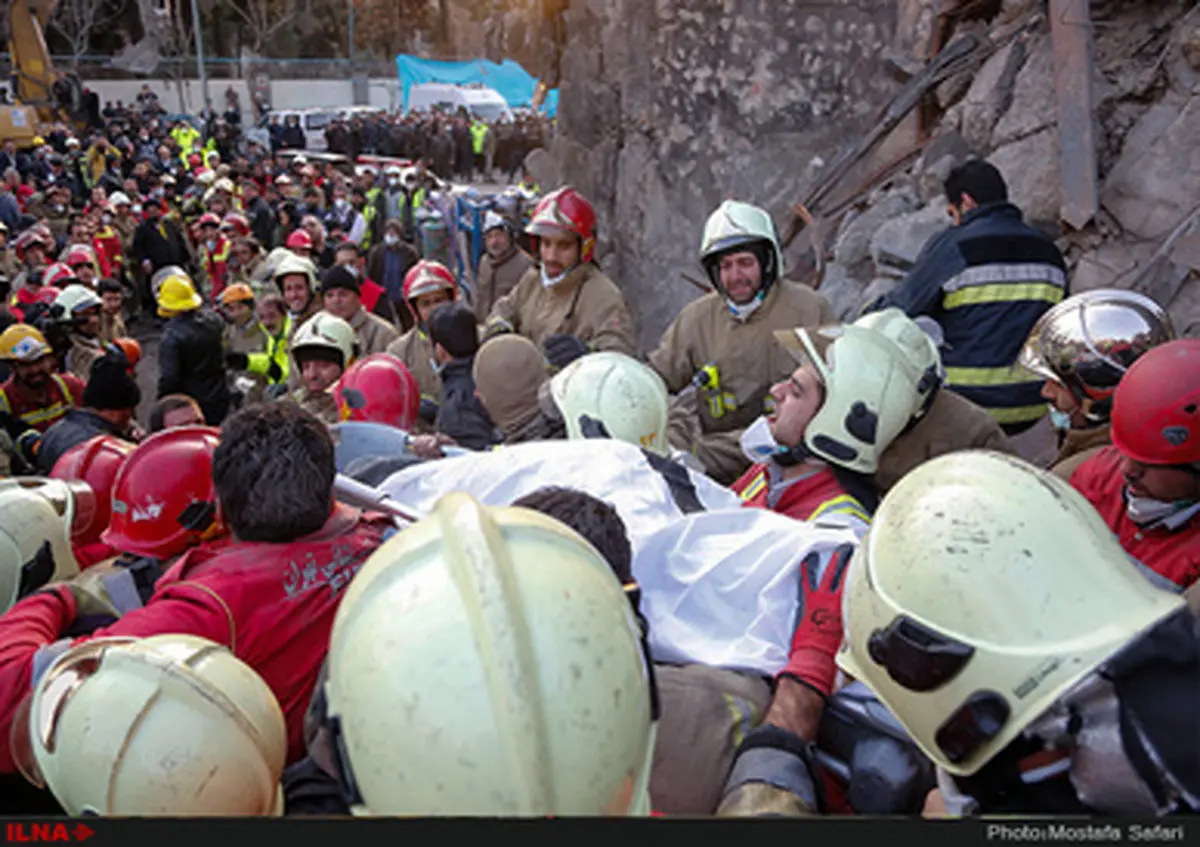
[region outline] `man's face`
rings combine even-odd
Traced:
[[[311,294],[309,279],[305,276],[296,274],[287,276],[283,279],[282,292],[284,299],[292,313],[297,314],[302,313],[308,305]]]
[[[1130,495],[1165,502],[1200,499],[1200,473],[1184,467],[1147,465],[1122,455],[1122,471]]]
[[[100,331],[100,306],[93,307],[76,313],[76,329],[81,334],[90,337],[98,336]]]
[[[1059,382],[1047,379],[1043,384],[1041,391],[1041,397],[1057,410],[1064,413],[1071,414],[1079,410],[1079,405],[1069,390]]]
[[[89,262],[83,262],[72,266],[72,269],[81,283],[91,288],[95,280],[95,270],[93,265]]]
[[[258,320],[270,333],[274,334],[278,332],[282,326],[284,317],[282,313],[273,305],[260,303],[257,309]]]
[[[360,296],[352,291],[347,289],[337,288],[323,293],[323,306],[325,310],[338,317],[348,321],[356,314],[360,306]]]
[[[789,378],[773,386],[769,392],[775,403],[775,409],[766,419],[775,442],[785,447],[794,447],[800,445],[806,428],[819,410],[823,401],[822,387],[817,373],[811,364],[805,364],[793,372]]]
[[[494,258],[499,256],[508,250],[511,243],[511,239],[507,231],[502,227],[498,227],[487,232],[485,236],[485,247],[489,255]]]
[[[335,264],[357,270],[361,270],[361,265],[363,264],[355,251],[347,249],[345,250],[340,250],[335,253]]]
[[[322,242],[324,235],[322,228],[319,222],[312,218],[306,218],[302,223],[302,227],[309,235],[312,240],[314,245],[318,245]]]
[[[26,264],[31,267],[41,267],[45,262],[45,258],[44,249],[39,245],[31,245],[25,249],[24,254]]]
[[[34,391],[40,391],[46,386],[51,375],[54,371],[55,362],[53,356],[47,355],[32,363],[13,362],[14,375],[17,382]]]
[[[253,304],[243,301],[236,301],[225,306],[226,312],[233,323],[240,326],[245,325],[250,319],[254,312]]]
[[[567,233],[545,235],[539,238],[539,253],[542,264],[547,274],[552,277],[557,277],[578,263],[580,255],[580,247],[578,238],[572,234]]]
[[[744,251],[727,254],[720,259],[719,270],[721,284],[728,297],[736,304],[743,305],[750,303],[761,289],[762,283],[761,269],[758,258],[753,252]]]
[[[163,421],[164,429],[168,429],[187,426],[202,425],[206,423],[202,413],[196,405],[189,404],[184,406],[170,410],[163,415]]]
[[[302,382],[306,390],[311,393],[315,393],[327,390],[337,382],[341,375],[343,369],[335,363],[318,359],[307,359],[301,363]]]
[[[121,311],[123,298],[121,293],[117,292],[106,291],[101,294],[102,306],[104,312],[110,315],[119,315]]]
[[[418,295],[414,300],[414,304],[422,324],[427,322],[432,311],[440,305],[452,302],[451,292],[444,289]]]
[[[218,235],[218,227],[212,224],[208,224],[200,227],[200,236],[203,241],[207,242],[216,240]]]

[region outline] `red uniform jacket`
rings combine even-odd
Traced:
[[[798,481],[787,487],[772,510],[768,505],[768,465],[757,463],[732,485],[732,490],[741,497],[743,506],[768,509],[801,521],[809,521],[833,513],[845,513],[857,518],[865,523],[869,523],[869,518],[864,507],[845,490],[829,468],[824,468],[809,478]]]
[[[75,598],[64,585],[27,596],[0,618],[0,773],[14,770],[9,744],[13,714],[31,689],[35,664],[43,670],[49,658],[74,643],[105,636],[145,637],[165,633],[193,634],[227,646],[262,677],[278,699],[288,727],[288,763],[304,757],[303,722],[327,648],[333,621],[345,587],[369,555],[378,548],[391,521],[377,515],[367,516],[339,505],[321,530],[291,544],[235,543],[220,549],[201,547],[187,551],[162,577],[146,607],[129,612],[111,626],[71,642],[59,641],[75,620]]]
[[[211,298],[216,302],[228,282],[228,265],[232,250],[232,242],[222,236],[218,236],[214,247],[210,250],[207,244],[200,244],[200,251],[203,263],[209,277],[211,289]]]
[[[1200,516],[1177,529],[1139,527],[1126,515],[1125,483],[1121,468],[1122,460],[1118,448],[1109,446],[1081,465],[1072,476],[1070,482],[1090,502],[1117,537],[1124,550],[1150,569],[1185,589],[1200,577]]]
[[[102,277],[116,278],[124,268],[124,260],[120,237],[109,225],[103,225],[98,228],[93,240],[93,247],[100,265],[100,273]]]
[[[373,313],[376,306],[380,298],[386,294],[386,289],[368,278],[363,281],[360,290],[360,300],[366,311]]]
[[[63,417],[72,408],[81,408],[85,384],[74,375],[63,373],[51,374],[48,389],[50,398],[48,403],[40,403],[22,393],[15,383],[14,375],[0,386],[0,410],[18,418],[31,428],[43,433]]]

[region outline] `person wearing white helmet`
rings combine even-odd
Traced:
[[[19,600],[53,581],[66,580],[79,573],[79,565],[72,551],[71,536],[87,529],[96,511],[94,492],[83,482],[31,478],[0,480],[0,615]]]
[[[1069,297],[1046,312],[1034,326],[1017,362],[1045,380],[1041,395],[1050,404],[1050,416],[1059,437],[1059,453],[1050,466],[1051,471],[1067,481],[1078,467],[1111,443],[1110,426],[1114,393],[1123,375],[1143,353],[1176,337],[1169,315],[1151,299],[1137,292],[1100,288]]]
[[[642,625],[631,596],[596,549],[560,522],[525,508],[485,507],[459,492],[441,499],[430,516],[392,538],[368,561],[348,589],[331,637],[324,694],[320,759],[339,777],[345,802],[354,815],[389,815],[514,817],[646,815],[650,813],[648,786],[659,706]],[[425,648],[391,653],[381,665],[380,644],[413,642],[417,637]],[[420,592],[423,601],[397,614],[396,601]]]
[[[647,359],[679,401],[672,410],[673,445],[694,454],[714,480],[728,485],[748,467],[738,445],[739,434],[761,414],[771,386],[788,376],[794,367],[786,353],[773,342],[773,332],[796,327],[814,328],[835,322],[827,300],[810,288],[784,279],[783,256],[776,227],[768,211],[745,202],[728,200],[715,210],[704,227],[699,256],[714,291],[685,306],[666,331]]]
[[[347,367],[357,358],[359,350],[354,330],[348,322],[326,312],[319,312],[297,330],[291,342],[290,352],[296,363],[302,387],[288,395],[290,399],[328,424],[336,424],[339,420],[338,407],[331,390]]]
[[[1200,737],[1200,719],[1194,706],[1200,691],[1200,650],[1195,621],[1181,596],[1154,586],[1129,559],[1095,511],[1067,483],[1020,460],[986,451],[965,451],[936,459],[913,471],[885,497],[847,575],[842,606],[846,643],[836,659],[842,670],[871,689],[938,768],[938,787],[926,808],[952,814],[1019,815],[1103,814],[1142,818],[1198,811],[1200,792],[1195,740]]]
[[[496,301],[508,294],[516,285],[520,279],[533,265],[532,260],[517,246],[513,226],[510,220],[495,211],[487,211],[483,223],[485,253],[480,260],[472,306],[478,315],[488,315]]]
[[[287,756],[287,728],[279,705],[267,683],[227,647],[191,634],[165,634],[142,638],[105,638],[81,643],[61,655],[45,673],[14,718],[14,755],[21,773],[32,784],[49,789],[69,816],[153,816],[192,817],[279,816],[283,809],[280,781]]]
[[[104,354],[100,333],[101,329],[101,311],[103,304],[101,297],[92,288],[79,284],[72,284],[65,287],[55,299],[55,305],[63,310],[62,320],[69,326],[68,336],[71,345],[65,356],[65,370],[86,382],[90,374],[92,363]]]

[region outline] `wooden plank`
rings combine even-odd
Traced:
[[[1092,27],[1088,0],[1049,0],[1058,118],[1060,182],[1060,213],[1062,220],[1078,231],[1086,226],[1097,214],[1099,206],[1098,176],[1096,164],[1092,48]]]

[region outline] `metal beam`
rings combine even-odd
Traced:
[[[1058,116],[1060,189],[1060,213],[1062,220],[1076,230],[1082,229],[1096,216],[1099,206],[1098,175],[1096,162],[1092,46],[1092,24],[1090,19],[1089,0],[1049,0]]]

